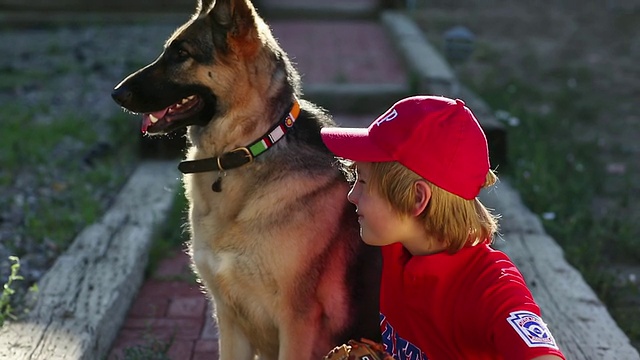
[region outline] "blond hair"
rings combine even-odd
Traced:
[[[431,183],[397,162],[379,162],[372,164],[369,181],[370,189],[377,192],[391,204],[392,208],[401,215],[409,215],[414,207],[416,195],[414,185],[416,181],[425,181],[431,189],[431,198],[426,208],[419,216],[422,221],[427,232],[439,241],[444,242],[449,253],[454,253],[468,245],[476,245],[486,241],[491,242],[498,229],[498,216],[491,213],[477,198],[468,200],[447,191]],[[497,181],[497,177],[493,171],[489,170],[483,187],[489,187]]]

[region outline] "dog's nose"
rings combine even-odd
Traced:
[[[121,106],[126,108],[131,102],[132,96],[133,96],[131,91],[125,87],[123,86],[118,86],[112,91],[111,95],[115,102],[119,104]]]

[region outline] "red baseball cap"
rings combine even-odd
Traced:
[[[355,161],[368,162],[385,162],[396,161],[413,171],[428,181],[445,190],[466,199],[473,199],[479,194],[490,168],[487,140],[475,116],[462,100],[436,96],[412,96],[399,101],[379,117],[367,128],[323,128],[321,132],[322,138],[327,147],[337,156]]]

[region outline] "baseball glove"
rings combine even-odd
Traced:
[[[327,354],[322,360],[394,360],[389,354],[384,351],[384,346],[380,344],[364,338],[359,341],[351,340],[347,343],[336,347]]]

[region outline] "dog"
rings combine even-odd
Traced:
[[[152,63],[128,76],[113,89],[112,97],[125,110],[142,115],[142,131],[151,134],[166,134],[187,127],[188,147],[185,160],[179,164],[189,205],[189,251],[195,271],[213,300],[219,332],[219,353],[222,360],[265,359],[320,359],[335,346],[363,337],[379,341],[379,287],[381,263],[379,250],[361,242],[355,207],[345,199],[349,189],[348,169],[330,153],[321,140],[320,128],[336,125],[324,109],[303,99],[299,74],[249,0],[198,1],[195,14],[168,39],[160,56]]]

